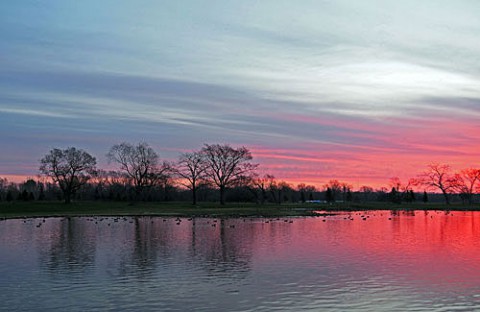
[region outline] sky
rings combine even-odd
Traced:
[[[105,155],[112,145],[122,142],[148,142],[164,160],[175,160],[180,153],[199,149],[207,142],[249,147],[262,172],[295,184],[302,182],[320,186],[333,179],[349,182],[356,188],[364,185],[387,186],[389,179],[396,176],[403,180],[416,176],[431,162],[450,164],[456,170],[480,165],[480,1],[408,1],[237,0],[113,1],[23,0],[0,2],[0,175],[14,181],[38,175],[39,160],[51,149],[73,146],[86,150],[97,158],[100,167],[109,168]]]

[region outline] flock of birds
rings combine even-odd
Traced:
[[[109,217],[103,216],[91,216],[86,218],[87,221],[97,224],[107,222],[107,226],[111,226],[114,223],[123,222],[134,223],[135,218],[150,218],[152,224],[155,222],[154,218],[161,218],[164,223],[172,219],[176,225],[181,225],[183,220],[194,221],[193,217],[186,218],[174,217],[144,216],[134,216],[130,217],[122,216]],[[249,221],[260,220],[266,224],[274,222],[282,222],[290,224],[294,222],[292,218],[282,218],[278,217],[274,218],[256,217],[251,217],[249,218],[243,218],[243,222]],[[378,216],[375,213],[371,215],[363,212],[355,212],[343,217],[344,220],[354,221],[356,218],[365,221],[372,217]],[[46,218],[31,218],[23,217],[23,223],[27,223],[27,221],[32,220],[38,221],[35,227],[39,228],[46,222]],[[207,219],[204,223],[213,227],[217,227],[218,219],[209,216],[205,216],[198,219]],[[329,217],[336,216],[334,215],[318,215],[322,218],[322,222],[326,222]],[[63,221],[71,219],[73,217],[66,217],[61,220]],[[234,229],[236,225],[232,224],[227,226]],[[0,222],[8,219],[5,217],[1,217]],[[446,215],[453,216],[453,213],[446,213]],[[383,212],[378,215],[383,218]],[[392,215],[387,219],[392,221]],[[429,218],[433,218],[432,214]]]

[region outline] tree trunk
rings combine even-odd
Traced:
[[[169,197],[168,196],[168,184],[166,181],[164,184],[164,200],[165,202],[168,201]]]
[[[196,187],[194,184],[192,187],[192,199],[193,203],[191,204],[195,205],[197,204]]]
[[[70,204],[71,202],[71,194],[69,192],[65,192],[64,194],[65,200],[65,204]]]
[[[443,196],[444,194],[446,204],[449,205],[450,205],[450,201],[449,194],[444,190],[442,190]]]
[[[220,203],[221,205],[225,205],[225,187],[226,186],[222,185],[220,187]]]
[[[142,189],[142,187],[138,185],[137,184],[134,188],[134,201],[140,201],[141,197]]]

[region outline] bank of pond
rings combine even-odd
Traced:
[[[188,217],[271,217],[304,216],[318,216],[328,212],[343,211],[394,210],[434,210],[457,211],[475,211],[480,210],[480,204],[467,205],[458,203],[449,205],[439,203],[411,203],[399,204],[374,202],[368,203],[338,203],[334,204],[316,203],[264,204],[242,203],[229,203],[225,205],[221,205],[217,202],[204,203],[193,205],[186,202],[121,202],[99,201],[81,201],[68,204],[56,201],[18,202],[0,202],[0,218],[6,219],[11,218],[34,217],[69,216],[161,216]]]

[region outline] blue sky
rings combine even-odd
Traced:
[[[148,141],[165,159],[173,159],[182,151],[200,148],[203,143],[228,143],[250,147],[264,169],[282,179],[320,184],[331,178],[346,179],[355,184],[387,182],[390,177],[414,175],[430,161],[446,162],[458,167],[476,166],[480,155],[478,146],[480,113],[480,1],[267,1],[5,1],[0,4],[0,129],[1,133],[0,176],[31,176],[38,173],[38,161],[50,148],[73,146],[85,149],[97,157],[101,165],[106,165],[104,156],[111,145],[124,141]]]

